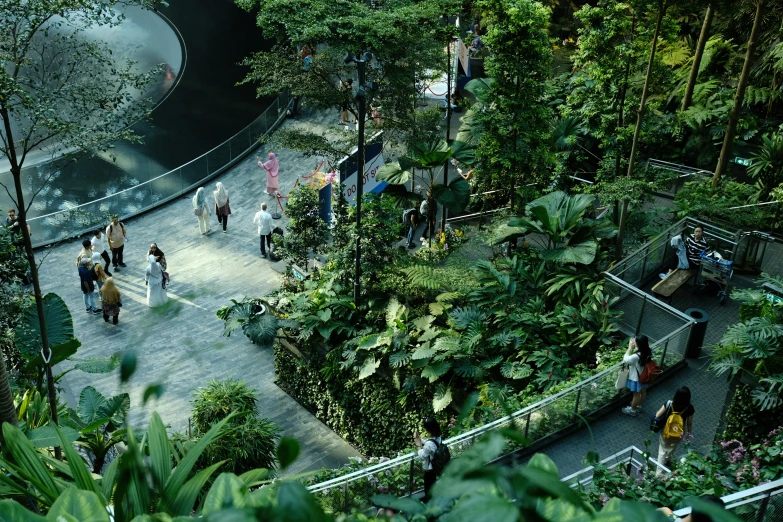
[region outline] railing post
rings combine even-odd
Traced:
[[[344,484],[344,505],[343,512],[347,513],[349,512],[348,499],[349,483],[348,479]]]
[[[410,464],[409,477],[408,496],[411,496],[413,492],[414,478],[415,455],[412,455],[411,458]]]
[[[233,158],[231,146],[231,141],[230,137],[228,141],[229,155],[229,162],[233,160]]]
[[[635,331],[635,336],[639,335],[641,329],[642,321],[646,305],[647,299],[647,295],[645,294],[643,298],[643,299],[640,312]]]
[[[665,369],[665,361],[667,353],[669,341],[667,340],[664,346],[659,364],[662,369]]]
[[[646,273],[646,269],[647,259],[649,255],[649,241],[648,244],[645,248],[644,258],[643,259],[641,272],[640,281],[643,281],[645,277]]]
[[[527,416],[525,431],[525,437],[527,440],[529,431],[531,416],[532,412],[529,412]]]
[[[631,474],[633,455],[634,457],[634,450],[635,449],[631,448],[628,463],[626,466],[626,474],[630,476]]]
[[[575,403],[574,413],[574,417],[573,422],[576,422],[579,410],[580,399],[582,390],[582,386],[580,386],[577,391],[577,395]]]
[[[756,517],[756,522],[763,522],[765,518],[768,507],[771,494],[772,490],[768,490],[766,496],[762,500],[759,506]]]

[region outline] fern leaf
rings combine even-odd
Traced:
[[[399,368],[404,366],[409,363],[412,359],[412,353],[405,351],[401,351],[393,353],[389,356],[389,364],[395,368]]]
[[[421,265],[410,267],[401,270],[406,274],[413,285],[433,290],[438,290],[441,286],[442,282],[438,271],[432,267]]]
[[[431,364],[427,366],[422,370],[421,377],[429,379],[430,383],[434,382],[440,377],[447,373],[451,367],[451,363],[447,361],[442,361],[435,364]]]

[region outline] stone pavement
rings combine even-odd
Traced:
[[[582,428],[544,448],[542,452],[548,455],[557,465],[561,478],[587,467],[584,461],[587,451],[596,450],[602,459],[633,445],[643,449],[649,433],[649,420],[663,403],[672,398],[677,388],[686,384],[692,391],[692,402],[696,411],[693,422],[694,436],[691,446],[700,453],[709,451],[720,425],[729,387],[725,377],[716,377],[706,370],[709,360],[710,346],[719,341],[728,326],[738,322],[739,304],[729,298],[724,305],[720,305],[717,298],[710,296],[707,292],[695,291],[689,287],[683,287],[675,294],[671,305],[682,311],[693,307],[705,310],[710,316],[705,338],[704,348],[699,358],[687,360],[687,366],[674,376],[650,390],[640,415],[634,418],[622,414],[619,410],[611,413],[595,422],[588,429]],[[783,274],[783,245],[775,243],[769,245],[763,264],[763,271],[776,275]],[[742,288],[753,287],[754,276],[740,275],[735,274],[731,281],[732,285]],[[657,457],[658,435],[654,435],[650,440],[650,450],[653,457]],[[685,449],[684,443],[677,449],[676,456],[684,455]],[[648,292],[655,281],[643,288]]]
[[[81,389],[90,384],[108,397],[127,390],[131,397],[130,424],[138,428],[146,428],[152,411],[157,411],[173,431],[186,432],[193,392],[211,379],[239,378],[257,390],[259,414],[278,424],[285,435],[298,439],[302,450],[299,460],[287,472],[295,473],[307,470],[338,467],[359,453],[276,386],[272,350],[256,347],[239,331],[229,338],[223,337],[223,323],[214,314],[219,308],[245,296],[263,296],[278,288],[281,278],[270,262],[260,257],[259,239],[252,219],[263,201],[276,205],[274,198],[265,195],[265,172],[256,165],[255,152],[205,187],[210,194],[218,180],[229,190],[232,213],[225,235],[219,228],[215,217],[211,217],[211,233],[200,236],[197,219],[192,213],[191,194],[126,223],[128,239],[124,254],[127,267],[113,274],[124,299],[117,327],[103,322],[102,317],[85,314],[75,264],[82,238],[38,251],[43,292],[57,292],[67,303],[73,317],[76,336],[82,343],[76,358],[106,357],[119,350],[135,350],[138,357],[138,369],[128,384],[121,387],[117,373],[97,375],[74,371],[63,378],[70,406],[75,407]],[[151,309],[146,306],[146,287],[144,281],[147,251],[152,240],[165,252],[172,281],[168,293],[170,300],[165,307]],[[279,159],[281,194],[288,194],[298,176],[310,174],[318,162],[289,150],[275,151]],[[142,394],[145,387],[154,383],[162,383],[166,390],[161,398],[142,406]],[[309,115],[308,125],[324,125],[331,114]],[[55,372],[67,369],[74,363],[64,362]],[[262,148],[256,152],[264,158],[268,152]]]

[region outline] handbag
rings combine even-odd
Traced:
[[[199,217],[203,215],[204,208],[202,207],[204,206],[200,206],[196,208],[195,208],[193,212],[194,212],[194,215],[199,216]]]
[[[650,421],[650,430],[655,433],[660,432],[663,428],[670,413],[671,401],[669,401],[665,406],[665,411],[663,416],[659,417],[653,416]]]
[[[627,365],[623,365],[619,373],[616,381],[615,386],[618,391],[626,388],[628,380],[629,372],[629,368]]]

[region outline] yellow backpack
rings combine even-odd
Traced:
[[[684,434],[684,420],[681,414],[685,411],[676,412],[672,409],[668,417],[662,433],[663,437],[670,439],[682,439]]]

